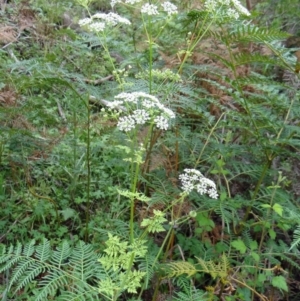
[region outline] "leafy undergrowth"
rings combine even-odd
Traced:
[[[236,1],[176,1],[172,4],[154,3],[146,5],[143,1],[115,1],[113,8],[109,1],[15,1],[0,2],[0,243],[0,295],[3,300],[141,300],[269,301],[299,300],[299,274],[300,212],[298,203],[300,194],[299,127],[300,114],[299,99],[299,29],[285,18],[296,16],[277,4],[271,9],[264,1],[247,10]],[[279,11],[284,16],[273,22],[271,16]]]

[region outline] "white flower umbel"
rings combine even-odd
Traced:
[[[247,16],[250,16],[250,12],[245,7],[241,5],[240,1],[236,0],[231,0],[231,1],[238,12]]]
[[[132,116],[136,122],[136,124],[143,125],[147,122],[150,118],[149,114],[143,109],[138,109],[133,112]]]
[[[154,120],[155,123],[157,128],[158,128],[162,130],[167,130],[169,125],[168,123],[168,119],[163,116],[157,116]]]
[[[141,7],[141,13],[146,14],[150,16],[153,15],[157,15],[159,14],[158,9],[158,7],[157,6],[152,4],[147,3],[145,4]]]
[[[121,107],[126,109],[122,111],[128,115],[120,117],[117,125],[120,130],[127,132],[134,128],[136,125],[140,125],[153,124],[158,128],[162,130],[167,130],[170,124],[170,120],[175,118],[175,113],[171,110],[163,105],[155,96],[142,92],[137,92],[127,93],[123,92],[115,96],[115,100],[112,102],[107,104],[108,107],[112,109],[117,109]]]
[[[92,21],[93,20],[89,18],[86,18],[79,20],[78,24],[80,25],[78,26],[84,26],[90,24]]]
[[[143,0],[125,0],[125,3],[128,4],[133,5],[142,1]]]
[[[94,22],[90,24],[89,23],[88,27],[90,31],[100,32],[104,31],[105,27],[105,23],[103,22]]]
[[[182,184],[182,189],[185,193],[189,194],[192,190],[196,190],[200,195],[206,194],[210,197],[214,199],[218,199],[218,194],[217,192],[215,183],[209,179],[203,176],[201,172],[195,169],[184,169],[184,173],[178,176]]]
[[[129,20],[114,13],[111,12],[107,14],[101,13],[97,13],[92,16],[89,18],[85,18],[81,20],[79,20],[78,24],[82,27],[84,27],[91,31],[100,32],[104,31],[107,25],[108,26],[115,26],[119,24],[122,25],[130,25],[131,23]]]
[[[177,7],[173,4],[169,2],[165,2],[161,4],[163,8],[164,11],[167,12],[168,15],[177,14],[178,12]]]
[[[135,127],[135,120],[130,116],[123,116],[125,117],[120,117],[117,125],[120,130],[123,131],[127,132],[131,130]]]
[[[243,6],[242,5],[239,0],[206,0],[204,4],[205,9],[209,12],[213,14],[218,14],[218,16],[226,17],[232,19],[238,19],[241,15],[250,16],[250,12]]]
[[[118,24],[122,24],[129,25],[132,23],[127,19],[118,15],[118,14],[111,12],[107,14],[101,13],[97,13],[95,14],[90,18],[95,19],[101,19],[108,25],[114,26]]]
[[[237,19],[239,18],[239,14],[235,9],[229,8],[227,11],[227,13],[229,17],[229,18],[233,19]]]

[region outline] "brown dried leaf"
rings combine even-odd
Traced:
[[[19,24],[19,28],[21,31],[23,30],[34,26],[35,18],[36,20],[34,11],[29,8],[22,8],[19,12],[18,20]]]
[[[17,33],[17,32],[16,28],[12,27],[13,26],[9,26],[0,23],[0,43],[6,44],[9,43],[16,41]]]

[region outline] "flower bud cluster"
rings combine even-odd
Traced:
[[[218,199],[218,194],[217,192],[215,183],[209,179],[204,177],[201,172],[195,169],[184,169],[184,173],[178,176],[181,181],[182,185],[182,189],[185,193],[189,194],[192,190],[196,190],[200,195],[206,194],[210,197],[214,199]]]
[[[130,93],[120,93],[119,95],[115,96],[115,100],[107,105],[110,109],[117,109],[121,107],[125,107],[127,112],[131,112],[131,114],[128,114],[119,118],[117,126],[122,131],[127,132],[135,128],[136,125],[144,125],[148,123],[154,123],[156,127],[162,130],[167,130],[171,119],[175,118],[174,112],[163,105],[155,96],[142,92],[134,92]]]
[[[214,13],[220,8],[222,9],[218,11],[221,11],[225,17],[232,19],[237,19],[241,16],[239,15],[244,15],[249,16],[250,12],[243,6],[242,5],[239,0],[206,0],[204,5],[205,9],[209,12]]]
[[[176,82],[180,82],[181,80],[181,78],[179,74],[177,73],[175,73],[169,69],[162,70],[158,69],[152,69],[151,75],[153,80],[155,81],[155,80],[159,81],[170,80]],[[135,78],[148,79],[149,79],[149,71],[147,70],[140,72],[135,75]]]
[[[141,5],[141,12],[142,14],[146,14],[150,16],[159,14],[158,6],[153,4],[148,3]],[[164,12],[165,12],[170,16],[178,13],[177,7],[175,5],[168,1],[161,3],[161,6]],[[142,1],[143,0],[112,0],[111,2],[111,6],[113,7],[118,3],[123,3],[133,5]]]
[[[98,32],[103,32],[107,25],[108,26],[114,26],[119,24],[130,25],[131,23],[129,20],[116,14],[116,13],[111,12],[107,14],[101,13],[97,13],[90,17],[91,18],[86,18],[79,20],[78,24],[82,27],[86,27],[88,30]]]

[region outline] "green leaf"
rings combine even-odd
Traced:
[[[273,229],[269,229],[268,233],[269,233],[270,238],[274,240],[276,237],[276,233]]]
[[[287,292],[288,290],[288,285],[287,287],[286,279],[282,276],[276,276],[274,277],[273,277],[272,281],[272,285],[277,288],[281,290],[283,290]]]
[[[262,286],[267,279],[267,277],[264,273],[260,273],[262,274],[259,274],[257,279],[258,283]]]
[[[70,218],[74,217],[76,213],[74,209],[70,208],[67,208],[63,210],[62,209],[61,213],[63,216],[64,221],[68,220]]]
[[[249,246],[252,251],[257,249],[258,248],[258,244],[257,241],[252,240],[251,242],[250,240]]]
[[[267,204],[262,204],[261,207],[266,208],[271,208],[271,205]]]
[[[283,208],[280,204],[276,203],[275,203],[272,208],[273,208],[273,209],[276,213],[282,217],[283,209]]]
[[[233,247],[239,251],[240,251],[241,254],[244,254],[246,252],[247,248],[243,241],[240,239],[236,240],[235,240],[231,242],[231,244]]]
[[[259,262],[260,258],[259,254],[255,252],[252,252],[251,255],[256,262]]]
[[[214,222],[208,217],[206,213],[198,213],[196,219],[200,228],[201,228],[205,231],[211,231],[215,226]]]

